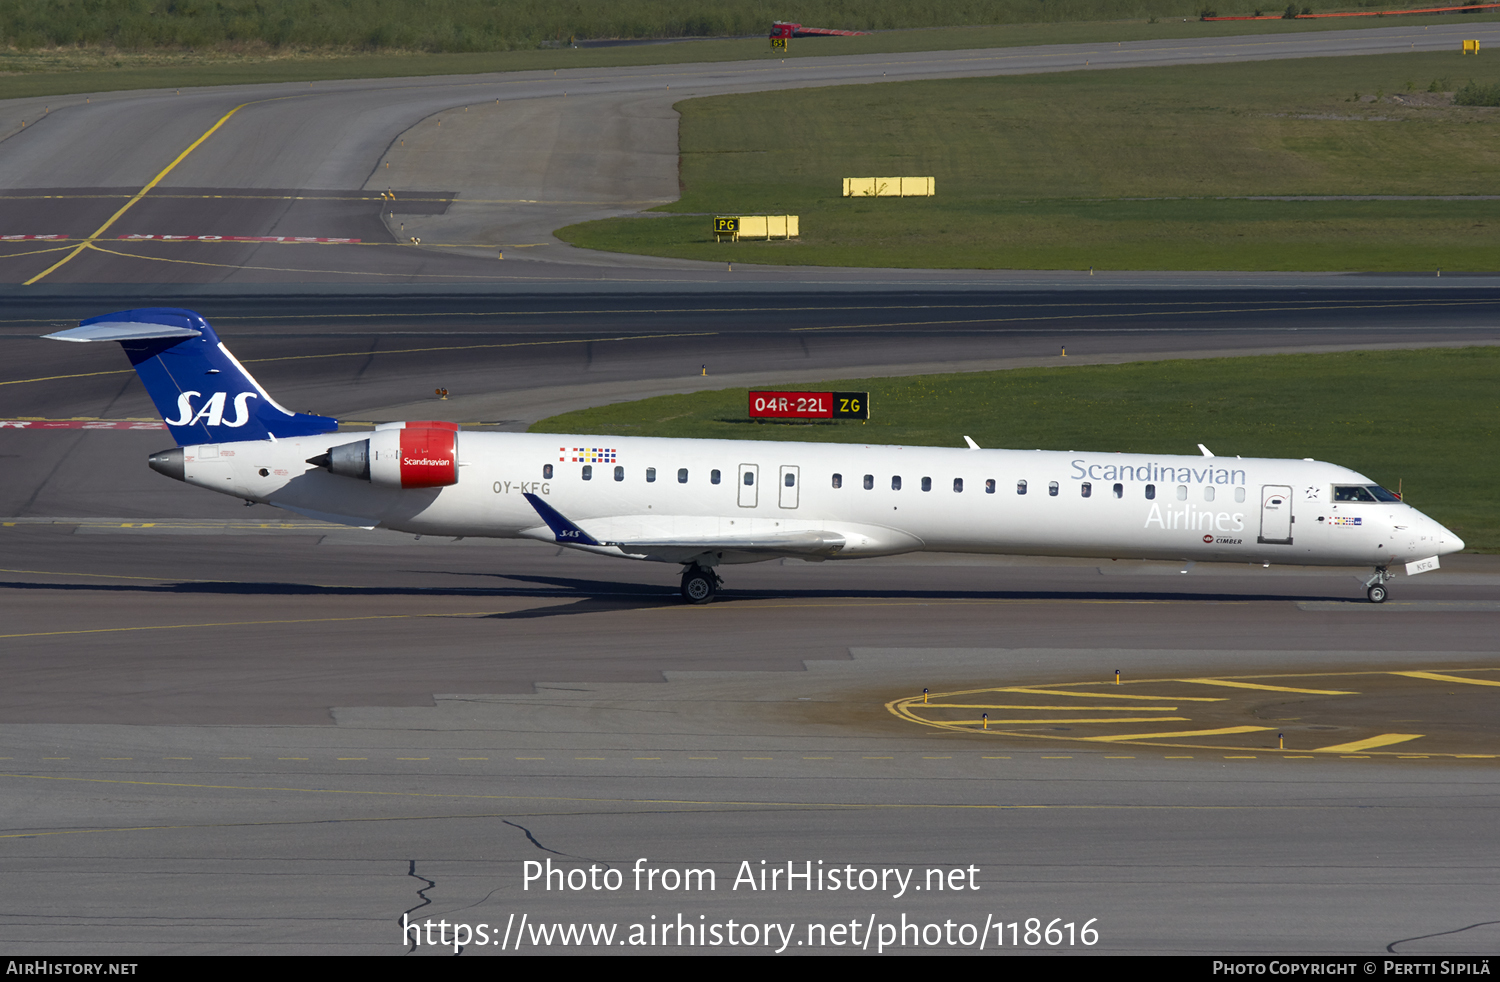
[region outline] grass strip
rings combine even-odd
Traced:
[[[781,264],[896,267],[1319,270],[1494,270],[1500,267],[1500,201],[1353,201],[1350,196],[1488,196],[1500,186],[1500,110],[1453,106],[1448,94],[1463,85],[1500,85],[1500,63],[1467,61],[1456,51],[861,85],[717,97],[679,102],[682,199],[661,211],[694,213],[693,217],[620,219],[570,226],[559,237],[588,248],[707,260]],[[801,239],[790,242],[713,243],[710,215],[799,214]],[[937,193],[933,198],[843,198],[843,177],[934,175]],[[1225,201],[1249,196],[1324,197],[1335,200]]]
[[[485,52],[600,39],[766,36],[774,19],[784,19],[814,27],[867,32],[960,25],[998,25],[1122,20],[1189,20],[1211,12],[1197,0],[869,0],[854,5],[842,0],[787,0],[772,10],[760,0],[508,0],[258,0],[146,3],[139,0],[9,0],[0,10],[0,44],[22,50],[61,46],[113,47],[128,50],[183,48],[232,49],[255,45],[276,49],[289,46],[419,50],[429,52]],[[1229,0],[1214,7],[1224,15],[1258,13],[1257,0]],[[1306,0],[1308,13],[1349,10],[1350,0]],[[1378,0],[1360,0],[1367,9]]]
[[[660,397],[563,414],[535,423],[530,432],[963,447],[963,435],[972,436],[982,447],[1194,455],[1200,441],[1221,456],[1313,458],[1348,466],[1393,489],[1400,487],[1409,502],[1460,534],[1471,552],[1500,552],[1500,519],[1494,492],[1500,484],[1500,458],[1490,452],[1500,434],[1500,347],[1267,356],[1022,369],[944,375],[832,380],[789,387],[801,391],[870,391],[871,421],[750,421],[745,388]]]

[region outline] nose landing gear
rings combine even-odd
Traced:
[[[692,604],[705,604],[713,599],[722,581],[712,569],[695,564],[686,567],[682,577],[681,593],[685,601]]]
[[[1393,577],[1386,566],[1378,566],[1370,579],[1366,581],[1367,595],[1369,602],[1378,604],[1384,602],[1387,598],[1387,590],[1384,584]]]

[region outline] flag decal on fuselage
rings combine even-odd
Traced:
[[[572,448],[560,447],[559,462],[596,463],[604,464],[617,462],[617,450],[613,448]]]

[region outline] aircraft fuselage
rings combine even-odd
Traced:
[[[185,447],[182,479],[200,487],[330,520],[428,535],[556,538],[524,496],[534,494],[602,543],[699,542],[710,553],[714,541],[820,532],[843,538],[843,545],[820,554],[801,549],[783,553],[808,558],[845,559],[919,551],[1326,565],[1384,566],[1457,551],[1463,542],[1438,523],[1401,501],[1334,500],[1375,482],[1342,466],[1311,460],[1156,455],[470,432],[457,433],[457,482],[448,487],[383,487],[306,463],[308,459],[361,436],[348,432],[312,437]],[[607,544],[588,550],[677,563],[690,558],[675,549],[635,552]],[[713,562],[751,562],[775,557],[763,549],[743,555],[728,547]]]

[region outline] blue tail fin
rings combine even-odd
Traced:
[[[48,335],[51,339],[74,341],[119,341],[178,445],[249,441],[312,435],[335,431],[339,423],[334,418],[293,412],[280,406],[226,349],[206,320],[196,312],[175,308],[146,308],[118,312],[82,321],[80,327]]]

